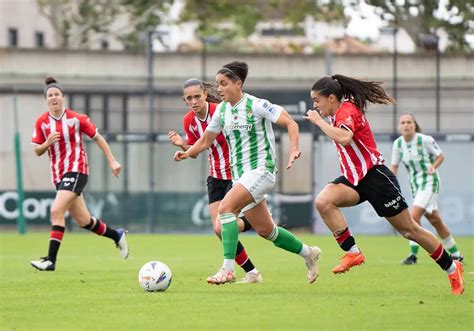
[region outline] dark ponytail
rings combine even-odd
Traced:
[[[218,70],[217,74],[221,74],[226,76],[228,78],[234,82],[241,80],[243,85],[243,83],[244,83],[248,73],[248,64],[244,62],[234,61],[232,62],[224,65],[222,68]]]
[[[222,100],[215,84],[215,83],[208,82],[204,82],[197,78],[191,78],[186,81],[183,85],[183,89],[184,89],[191,86],[199,86],[202,90],[207,92],[208,94],[206,101],[209,102],[216,103],[220,103]]]
[[[327,97],[331,94],[335,95],[339,101],[346,98],[356,105],[358,109],[365,113],[369,102],[376,104],[390,104],[396,101],[389,95],[387,93],[382,86],[383,82],[371,81],[364,81],[337,74],[330,77],[324,77],[315,82],[312,87],[313,90]]]

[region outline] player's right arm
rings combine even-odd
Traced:
[[[397,140],[395,140],[392,147],[392,153],[390,169],[392,173],[396,176],[398,171],[399,164],[401,160],[400,157],[400,152],[398,149],[397,144]]]
[[[36,145],[34,149],[37,156],[41,156],[42,155],[47,151],[49,147],[60,139],[60,133],[58,132],[54,132],[50,133],[46,140],[41,144]]]
[[[174,156],[174,161],[179,161],[187,159],[189,156],[194,158],[198,156],[201,152],[209,148],[214,140],[215,140],[219,133],[215,133],[208,130],[206,130],[201,138],[198,139],[195,144],[186,151],[185,152],[181,151],[177,151]]]
[[[181,148],[183,151],[187,151],[191,146],[187,144],[183,138],[176,132],[175,131],[171,131],[168,133],[168,137],[171,143],[176,146]]]

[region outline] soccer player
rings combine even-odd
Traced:
[[[463,256],[458,249],[454,239],[448,227],[442,220],[439,212],[436,200],[439,192],[440,180],[437,169],[444,160],[444,156],[439,146],[436,142],[433,137],[421,133],[421,129],[413,115],[409,114],[403,114],[399,120],[399,130],[402,135],[394,141],[392,149],[391,170],[395,175],[397,174],[399,163],[403,162],[409,174],[410,180],[410,188],[414,200],[411,210],[412,217],[417,223],[421,225],[421,217],[424,215],[433,226],[442,240],[444,246],[449,252],[452,258],[459,261],[463,262]],[[417,264],[417,255],[419,248],[418,242],[410,241],[410,253],[408,257],[402,261],[402,264],[409,265]]]
[[[117,177],[121,170],[121,166],[115,159],[108,144],[99,132],[88,116],[77,113],[69,109],[64,108],[64,100],[63,87],[52,77],[47,77],[45,81],[44,95],[46,100],[48,111],[39,116],[36,122],[32,142],[35,146],[35,152],[39,157],[47,151],[49,156],[52,181],[57,191],[51,210],[51,217],[52,229],[50,234],[48,255],[38,261],[31,261],[31,265],[35,268],[42,271],[54,271],[58,252],[65,230],[65,220],[64,216],[67,210],[78,225],[99,235],[112,239],[118,248],[122,257],[126,259],[129,253],[125,230],[121,229],[114,230],[103,221],[91,216],[86,206],[82,193],[87,183],[89,167],[82,139],[83,133],[95,141],[106,157],[113,175]]]
[[[195,77],[185,82],[183,88],[183,99],[189,110],[184,117],[183,122],[183,127],[186,134],[186,141],[178,134],[174,130],[168,133],[169,138],[173,145],[180,147],[183,151],[187,151],[202,135],[210,122],[212,117],[215,112],[217,104],[221,101],[217,91],[213,85],[203,82]],[[207,179],[207,183],[210,215],[214,233],[221,239],[221,224],[217,220],[217,212],[220,201],[224,198],[225,194],[232,188],[232,181],[229,156],[229,149],[226,141],[223,135],[219,134],[214,142],[209,148],[209,156],[210,174]],[[238,240],[235,261],[246,273],[245,277],[239,283],[257,283],[262,282],[262,277],[251,261],[240,241]],[[246,218],[238,219],[239,232],[244,232],[251,228]]]
[[[219,69],[216,76],[218,90],[223,100],[218,106],[203,136],[186,152],[176,151],[174,159],[177,161],[196,156],[211,145],[222,131],[229,145],[232,176],[234,185],[218,206],[219,219],[222,225],[222,242],[224,259],[222,267],[217,273],[206,280],[211,284],[223,284],[235,281],[234,261],[238,238],[238,230],[237,215],[241,210],[251,225],[259,235],[273,242],[275,246],[302,256],[306,262],[308,283],[313,283],[318,275],[318,260],[321,250],[317,247],[309,247],[290,232],[274,224],[266,203],[265,194],[270,193],[275,184],[276,168],[275,140],[271,122],[287,128],[290,141],[290,154],[287,167],[289,170],[300,154],[298,143],[299,133],[297,124],[282,107],[243,92],[242,88],[248,73],[248,65],[244,62],[233,61]]]
[[[316,207],[324,221],[333,234],[338,244],[345,253],[340,262],[332,271],[336,274],[343,273],[364,262],[365,258],[351,234],[340,208],[353,206],[368,200],[380,217],[385,217],[394,228],[406,238],[420,244],[448,275],[451,284],[452,294],[461,295],[464,291],[462,263],[453,260],[433,234],[419,226],[411,217],[395,176],[384,164],[384,160],[378,150],[368,121],[365,116],[368,102],[379,104],[389,104],[395,101],[388,95],[379,82],[364,81],[340,75],[334,75],[330,77],[324,77],[315,82],[310,91],[315,110],[309,110],[305,118],[317,126],[334,141],[338,154],[342,175],[327,185],[318,195],[315,201]],[[330,124],[321,117],[329,117]]]

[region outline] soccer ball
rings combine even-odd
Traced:
[[[172,279],[172,274],[168,266],[162,262],[156,261],[150,261],[144,265],[140,270],[138,276],[138,281],[140,286],[147,291],[153,292],[158,291],[163,291],[167,290],[171,283]]]

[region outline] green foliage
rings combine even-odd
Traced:
[[[242,235],[241,240],[254,264],[263,274],[264,282],[260,284],[211,286],[206,283],[206,277],[214,273],[222,263],[220,242],[214,235],[159,235],[129,234],[131,254],[128,260],[121,260],[112,240],[79,229],[77,233],[67,232],[61,244],[56,272],[38,272],[29,266],[29,260],[37,258],[47,249],[48,231],[23,235],[0,232],[0,324],[2,330],[258,330],[439,330],[449,326],[449,330],[472,330],[473,290],[474,278],[469,272],[474,262],[473,237],[456,237],[457,243],[465,255],[465,271],[466,292],[460,297],[451,296],[447,277],[426,253],[420,253],[418,266],[401,266],[400,261],[408,252],[408,241],[396,236],[357,236],[357,242],[366,255],[366,264],[355,268],[346,274],[335,276],[330,271],[342,253],[332,236],[300,236],[305,242],[319,245],[323,251],[320,267],[320,275],[316,283],[309,285],[306,280],[306,270],[301,257],[277,249],[269,242],[254,235]],[[167,292],[161,293],[146,293],[138,286],[137,275],[141,265],[152,260],[161,260],[170,266],[174,280]],[[238,276],[243,276],[242,270],[237,267]]]
[[[230,31],[231,38],[246,37],[255,31],[256,24],[261,21],[281,20],[296,25],[303,22],[306,15],[313,15],[317,20],[331,21],[344,19],[343,8],[339,1],[335,0],[319,0],[311,1],[289,0],[245,0],[241,1],[229,0],[187,0],[181,16],[181,22],[194,21],[198,23],[198,35],[201,37],[211,35],[221,35],[223,30]],[[223,29],[223,23],[226,23]]]
[[[379,13],[383,19],[391,21],[394,26],[398,26],[404,28],[413,40],[419,44],[419,39],[418,37],[420,33],[434,33],[438,28],[442,28],[449,34],[449,39],[452,43],[451,48],[455,50],[470,50],[465,40],[465,35],[474,33],[474,6],[471,0],[451,0],[446,2],[447,17],[439,18],[435,16],[435,12],[438,8],[438,1],[430,0],[415,0],[402,2],[395,0],[366,0],[366,3],[374,6],[380,9]],[[419,13],[415,16],[413,12]]]

